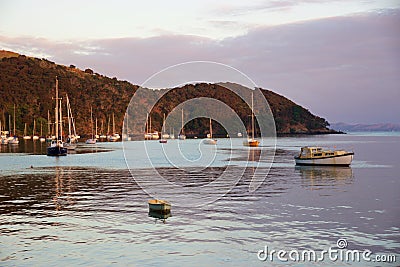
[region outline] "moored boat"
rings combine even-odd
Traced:
[[[254,115],[253,108],[254,110],[253,103],[253,92],[252,94],[251,111],[252,112],[251,117],[252,135],[253,136],[249,139],[244,141],[243,144],[245,146],[254,147],[258,147],[259,145],[259,141],[254,138],[255,129],[254,124]]]
[[[56,76],[56,95],[55,100],[56,104],[55,113],[55,124],[54,124],[56,136],[56,140],[52,140],[50,145],[47,149],[47,156],[66,156],[67,154],[67,150],[68,150],[63,144],[62,138],[63,134],[62,127],[62,115],[61,102],[61,98],[58,97],[58,80]]]
[[[181,140],[185,140],[186,138],[186,136],[184,132],[184,120],[183,109],[182,107],[181,114],[181,132],[178,136],[178,139]]]
[[[171,210],[171,205],[168,201],[155,199],[152,199],[148,201],[149,208],[151,211],[168,212]]]
[[[213,139],[212,132],[212,122],[211,117],[209,120],[210,132],[211,133],[207,134],[207,138],[203,140],[204,144],[212,145],[216,145],[217,144],[217,140],[215,139]]]
[[[347,151],[343,150],[324,150],[320,147],[302,147],[300,154],[294,157],[295,159],[296,165],[313,165],[336,166],[349,166],[353,160],[354,152]]]
[[[167,143],[167,139],[165,137],[164,139],[165,133],[165,114],[164,112],[163,119],[163,123],[161,131],[161,140],[160,138],[159,143]],[[169,138],[169,135],[168,136]]]

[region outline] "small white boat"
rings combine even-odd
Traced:
[[[204,144],[212,145],[216,145],[217,144],[217,140],[215,139],[213,139],[212,134],[212,122],[210,117],[209,122],[210,128],[210,132],[211,133],[207,134],[207,138],[203,140]]]
[[[97,143],[97,139],[95,139],[89,138],[91,139],[87,139],[85,143],[88,144],[96,144]]]
[[[169,138],[169,136],[170,135],[166,134],[165,133],[165,114],[164,112],[163,119],[163,123],[161,131],[161,140],[160,138],[159,143],[163,143],[163,144],[167,143],[167,138]],[[169,135],[167,136],[165,135]]]
[[[148,201],[149,209],[152,211],[156,211],[167,212],[171,210],[171,205],[168,201],[155,199],[152,199]]]
[[[258,147],[259,145],[259,141],[254,138],[255,131],[254,122],[254,117],[253,96],[253,92],[252,94],[251,111],[252,111],[251,118],[252,134],[252,138],[251,138],[247,140],[243,141],[243,145],[245,146],[252,147]]]
[[[19,143],[18,137],[14,136],[13,139],[9,140],[8,143],[8,144],[13,145],[18,145]]]
[[[343,150],[324,150],[320,147],[302,147],[299,155],[295,157],[296,165],[314,165],[337,166],[349,166],[353,160],[354,152],[351,152]]]
[[[86,140],[85,143],[88,144],[95,144],[97,143],[97,139],[94,137],[93,126],[93,117],[92,106],[91,109],[91,129],[92,133],[91,134],[91,138]]]
[[[23,139],[26,140],[30,140],[31,138],[31,136],[27,135],[27,125],[25,122],[24,129],[24,134]]]
[[[184,133],[184,120],[183,109],[182,107],[181,114],[181,134],[178,135],[178,139],[180,140],[184,140],[186,139],[186,135]]]

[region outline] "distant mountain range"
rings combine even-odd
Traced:
[[[337,123],[332,123],[330,126],[331,128],[339,131],[348,132],[353,132],[372,131],[400,131],[400,124],[387,123],[367,124],[349,124],[341,122]]]
[[[25,123],[27,123],[28,132],[32,132],[34,119],[39,130],[41,124],[45,135],[47,131],[47,112],[53,113],[55,79],[56,75],[59,81],[60,95],[68,94],[76,122],[78,134],[82,136],[88,135],[91,131],[90,120],[90,107],[93,107],[93,116],[98,119],[99,132],[104,133],[111,115],[115,114],[116,129],[120,134],[122,129],[124,114],[131,98],[139,87],[128,82],[105,76],[94,72],[90,69],[80,70],[73,65],[67,66],[59,65],[48,60],[30,57],[7,51],[0,51],[0,91],[2,95],[0,99],[0,117],[3,127],[9,128],[9,115],[13,116],[13,107],[16,106],[16,122],[17,134],[22,135]],[[202,97],[208,97],[220,100],[233,109],[244,122],[248,121],[248,116],[251,112],[248,106],[235,94],[219,84],[201,83],[197,84],[187,84],[182,87],[173,89],[163,96],[151,112],[153,130],[161,130],[163,113],[168,114],[173,108],[187,100]],[[312,114],[306,109],[286,98],[269,90],[261,89],[262,93],[268,101],[275,120],[277,134],[307,134],[336,133],[329,128],[329,124],[325,119]],[[191,121],[184,127],[187,135],[201,135],[208,131],[208,120],[204,118],[199,118]],[[225,129],[220,125],[215,125],[214,133],[218,136],[226,134]],[[155,91],[148,89],[144,96],[144,100],[154,97]]]

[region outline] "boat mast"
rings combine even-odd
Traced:
[[[212,140],[212,134],[213,136],[212,131],[212,122],[211,118],[209,119],[210,123],[210,137]]]
[[[163,135],[165,131],[165,112],[163,115],[163,124],[162,128],[161,135]]]
[[[72,137],[71,132],[71,119],[70,112],[71,114],[69,99],[67,94],[66,94],[67,110],[68,125],[69,133],[69,138],[71,138]]]
[[[11,116],[9,113],[9,135],[11,136],[12,129],[11,126]]]
[[[254,140],[254,116],[253,107],[254,109],[253,104],[253,92],[252,94],[252,100],[251,104],[252,102],[252,108],[251,106],[252,111],[251,109],[252,115],[252,140]]]
[[[113,115],[113,134],[115,134],[115,121],[114,112]]]
[[[13,132],[13,136],[17,135],[15,134],[16,124],[16,120],[15,115],[16,117],[15,107],[15,103],[14,105],[14,118],[13,116],[14,120],[14,126],[13,124],[14,127]]]
[[[51,125],[50,114],[48,109],[48,124],[47,122],[48,126],[48,136],[51,136],[51,130],[50,129]]]
[[[36,120],[34,119],[33,133],[32,136],[35,136],[36,126]]]
[[[183,136],[184,134],[184,130],[183,125],[184,127],[183,122],[183,109],[182,107],[181,114],[181,131]]]
[[[59,127],[58,122],[59,124],[58,118],[59,114],[58,116],[58,108],[59,110],[58,101],[58,79],[56,75],[56,96],[55,103],[56,101],[55,114],[55,130],[57,143],[59,138],[59,132],[58,134]]]
[[[110,117],[109,115],[108,120],[107,131],[107,135],[110,135]]]
[[[59,123],[60,125],[60,139],[62,142],[63,134],[62,119],[62,112],[61,97],[59,101],[59,105],[60,111],[59,110],[60,119]]]
[[[90,112],[91,110],[91,125],[92,139],[94,139],[94,137],[93,134],[94,136],[93,131],[93,121],[92,110],[92,106]]]

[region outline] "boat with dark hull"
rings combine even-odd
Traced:
[[[63,134],[62,129],[62,122],[61,124],[62,119],[61,102],[61,98],[58,97],[58,80],[56,76],[56,95],[55,100],[56,104],[55,113],[55,124],[56,140],[52,140],[49,147],[47,147],[47,156],[66,156],[67,154],[68,149],[63,145],[62,138]]]
[[[68,149],[67,148],[63,146],[63,144],[61,140],[55,141],[57,140],[53,140],[51,143],[51,144],[47,149],[47,155],[50,156],[66,156],[68,151]]]

